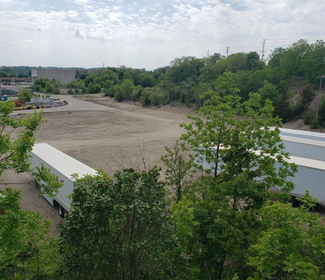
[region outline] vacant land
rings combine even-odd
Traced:
[[[104,111],[69,111],[45,112],[44,117],[48,120],[35,135],[37,143],[47,143],[95,169],[102,169],[112,175],[116,169],[131,167],[144,169],[143,159],[145,159],[146,168],[155,165],[162,166],[160,158],[165,151],[163,146],[172,146],[184,131],[179,124],[187,121],[187,114],[193,111],[188,108],[170,106],[158,109],[149,109],[123,103],[118,103],[106,98],[95,96],[97,102],[120,110],[110,112]],[[55,224],[60,223],[60,218],[53,207],[47,203],[43,197],[39,197],[39,190],[35,188],[32,177],[28,174],[21,174],[17,175],[6,171],[4,178],[10,186],[23,191],[22,208],[41,212],[44,216],[53,220]],[[3,184],[0,188],[6,188]]]

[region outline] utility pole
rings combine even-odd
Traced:
[[[119,57],[118,59],[118,69],[119,67]]]
[[[264,57],[265,43],[265,41],[267,40],[263,39],[262,46],[262,52],[261,57],[261,61],[264,61]]]
[[[319,108],[321,93],[322,82],[322,78],[325,78],[325,76],[323,75],[321,75],[316,78],[320,79],[320,82],[319,93],[317,105],[316,118],[316,123],[317,125],[318,118]]]
[[[228,58],[229,48],[230,47],[226,47],[226,58]]]

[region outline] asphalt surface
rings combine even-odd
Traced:
[[[60,98],[65,100],[70,104],[66,105],[57,107],[49,108],[44,108],[41,110],[45,113],[50,112],[58,112],[63,111],[61,112],[72,111],[103,111],[115,113],[121,112],[120,110],[101,105],[81,100],[80,100],[69,95],[55,95],[56,98]],[[32,113],[35,111],[33,110],[20,110],[12,113],[11,115],[19,115],[22,113],[26,114],[27,113]],[[35,109],[38,113],[41,109]]]

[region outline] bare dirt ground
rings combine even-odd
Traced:
[[[149,109],[136,105],[116,102],[109,98],[96,95],[91,97],[93,102],[119,109],[119,112],[94,111],[48,112],[43,114],[47,121],[35,135],[37,143],[47,143],[95,169],[103,169],[112,176],[115,170],[127,167],[144,168],[139,155],[140,150],[146,160],[146,168],[154,165],[163,166],[160,158],[165,152],[164,146],[171,147],[184,131],[179,124],[187,121],[187,114],[192,113],[192,109],[182,106],[168,106],[157,109]],[[61,220],[57,212],[43,197],[39,196],[40,192],[35,186],[32,177],[28,174],[16,174],[7,171],[4,175],[4,180],[9,184],[8,186],[22,191],[22,208],[40,212],[44,217],[52,219],[56,226]],[[0,189],[4,189],[6,185],[0,185]],[[83,99],[90,99],[86,95]]]

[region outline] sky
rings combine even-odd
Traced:
[[[24,0],[0,0],[0,66],[22,66],[90,67],[118,67],[122,65],[134,68],[143,68],[150,70],[170,65],[173,59],[185,56],[193,56],[200,58],[216,53],[226,55],[227,46],[230,53],[257,51],[261,55],[263,39],[265,39],[265,57],[267,58],[275,47],[286,47],[300,39],[307,39],[309,43],[325,39],[324,17],[325,11],[325,1],[320,0],[159,0]]]

